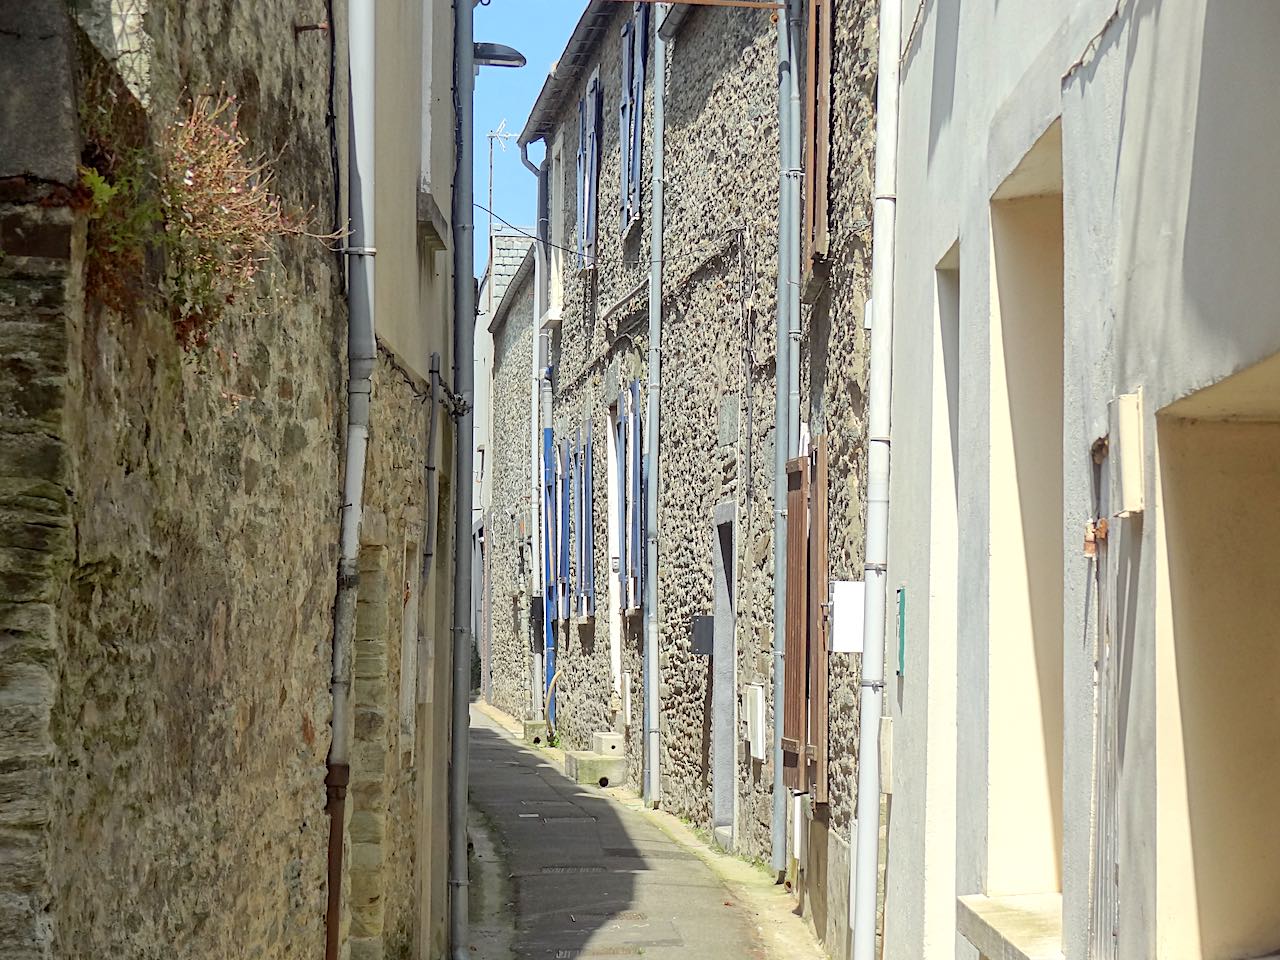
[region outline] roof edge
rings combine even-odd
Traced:
[[[534,269],[537,242],[531,243],[515,274],[505,289],[488,327],[489,332],[493,333],[505,321],[515,302],[514,292],[518,290]]]
[[[572,86],[583,74],[582,57],[594,50],[601,38],[603,27],[613,16],[618,6],[613,0],[590,0],[562,52],[549,73],[531,109],[525,125],[518,138],[518,143],[523,146],[544,138],[550,125],[552,112],[564,90]]]

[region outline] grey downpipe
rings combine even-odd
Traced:
[[[541,529],[542,491],[541,452],[542,443],[541,416],[542,365],[540,324],[547,309],[547,247],[549,217],[548,166],[545,160],[541,165],[534,164],[528,157],[528,143],[520,142],[521,161],[537,179],[537,218],[535,251],[534,313],[531,350],[530,415],[530,530],[531,596],[546,595],[543,583],[542,534]],[[544,714],[544,678],[543,653],[539,647],[533,653],[530,706],[535,720]]]
[[[422,578],[424,583],[432,571],[436,543],[437,509],[438,470],[435,460],[437,409],[440,398],[441,381],[440,372],[440,353],[432,352],[430,359],[430,390],[427,411],[428,422],[425,470],[426,522],[424,533],[424,545]]]
[[[791,428],[792,414],[790,402],[791,346],[790,262],[794,236],[799,236],[790,186],[792,129],[798,126],[797,103],[789,93],[794,68],[792,64],[788,16],[778,16],[777,24],[779,131],[779,225],[775,377],[774,508],[773,685],[773,777],[771,831],[771,867],[778,877],[786,870],[787,816],[787,793],[783,778],[783,717],[785,697],[785,667],[787,514],[786,509],[787,489],[786,464],[793,441]]]
[[[369,429],[372,381],[376,360],[373,293],[375,241],[374,204],[374,96],[375,26],[374,0],[350,0],[348,11],[350,102],[350,156],[348,264],[348,400],[338,578],[335,600],[331,666],[332,736],[326,775],[327,809],[330,819],[326,924],[326,958],[336,960],[339,950],[346,793],[350,778],[349,750],[351,731],[349,656],[353,640],[358,595],[360,532]]]
[[[881,778],[879,740],[884,681],[890,459],[892,342],[893,338],[896,210],[896,178],[901,10],[899,0],[879,0],[878,88],[872,248],[872,323],[870,343],[867,512],[865,566],[864,650],[861,663],[857,793],[856,798],[857,831],[850,901],[853,960],[874,960],[876,953]]]
[[[471,645],[471,562],[469,546],[471,537],[473,446],[474,327],[476,316],[474,269],[473,155],[475,74],[472,0],[455,0],[454,72],[457,133],[453,212],[454,272],[454,385],[461,403],[457,418],[456,443],[454,560],[452,726],[449,807],[450,852],[449,863],[449,942],[454,960],[471,960],[468,945],[468,853],[467,849],[468,769]]]
[[[788,232],[787,288],[789,349],[788,354],[788,409],[790,420],[788,451],[790,457],[799,456],[801,411],[800,383],[801,338],[801,285],[803,265],[802,218],[803,206],[802,171],[802,115],[799,73],[797,59],[801,48],[803,0],[787,0],[786,17],[788,24],[789,69],[786,74],[787,111],[790,123],[787,133],[787,159],[784,171],[784,186],[789,196],[787,228]]]
[[[647,806],[655,807],[661,802],[659,708],[659,675],[658,503],[661,394],[662,273],[664,209],[664,151],[667,42],[655,28],[653,143],[651,153],[651,250],[648,325],[649,348],[647,390],[645,517],[646,539],[644,684],[645,733],[643,798]]]

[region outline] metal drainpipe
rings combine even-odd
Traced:
[[[550,331],[539,332],[536,350],[547,365],[541,370],[540,391],[543,429],[541,439],[543,487],[540,492],[544,530],[546,534],[543,538],[544,590],[543,607],[543,645],[541,653],[540,698],[540,715],[546,718],[550,730],[554,723],[554,705],[551,684],[555,667],[555,640],[554,627],[558,587],[553,571],[552,556],[558,546],[554,541],[555,525],[552,521],[556,492],[554,469],[554,438],[552,424],[553,383],[550,364]]]
[[[803,0],[787,0],[786,18],[788,27],[789,69],[786,75],[786,90],[790,120],[787,149],[789,155],[784,173],[784,182],[789,194],[787,285],[789,350],[788,357],[788,376],[790,429],[789,436],[789,457],[800,456],[801,429],[800,365],[801,355],[801,282],[803,249],[802,226],[803,199],[802,182],[802,121],[799,73],[797,60],[801,49]]]
[[[850,904],[853,960],[873,960],[876,956],[876,925],[879,878],[880,775],[879,730],[883,705],[890,461],[892,341],[893,337],[896,209],[896,178],[901,10],[899,0],[880,0],[878,13],[880,29],[878,56],[877,132],[874,177],[872,292],[868,434],[867,526],[865,560],[864,651],[861,664],[856,822],[858,826],[851,879]]]
[[[646,633],[644,657],[645,739],[644,759],[645,771],[643,794],[646,805],[656,807],[661,801],[660,761],[660,698],[658,552],[658,507],[661,394],[662,278],[664,208],[664,151],[667,42],[655,28],[653,143],[651,153],[651,254],[649,288],[648,332],[649,340],[646,445],[646,489],[645,522],[646,530],[645,621]]]
[[[326,925],[326,959],[336,960],[340,951],[341,903],[346,794],[350,779],[349,749],[351,733],[349,655],[354,633],[358,592],[360,530],[372,384],[377,352],[374,322],[374,89],[375,23],[374,0],[351,0],[348,9],[350,96],[349,197],[350,231],[348,253],[348,400],[343,497],[340,524],[340,550],[332,648],[332,737],[326,778],[327,810],[330,820]]]
[[[549,165],[545,159],[541,165],[534,164],[528,157],[528,143],[520,142],[521,161],[537,178],[537,219],[535,248],[534,316],[532,333],[530,402],[531,424],[529,442],[531,595],[536,597],[541,590],[545,604],[547,593],[544,583],[541,525],[542,494],[541,457],[542,436],[540,406],[543,376],[542,343],[540,325],[547,308],[546,286],[548,281],[547,244],[549,229]],[[544,709],[544,654],[541,649],[535,649],[531,681],[531,704],[535,719],[542,717]]]
[[[787,822],[787,792],[783,779],[783,718],[785,698],[785,670],[787,509],[786,461],[796,439],[791,436],[792,411],[789,379],[793,368],[791,360],[791,267],[794,242],[799,230],[791,186],[793,163],[791,154],[792,132],[799,126],[798,99],[792,97],[790,88],[794,78],[789,17],[777,16],[779,124],[779,228],[775,379],[774,497],[775,505],[773,626],[773,780],[771,830],[771,867],[778,877],[786,870]]]
[[[455,0],[454,59],[455,106],[457,113],[456,165],[453,202],[454,279],[454,384],[460,400],[455,438],[455,527],[453,553],[454,560],[452,725],[449,813],[450,844],[449,873],[450,904],[449,925],[450,946],[455,960],[468,960],[468,847],[467,838],[469,721],[471,658],[471,567],[469,546],[471,533],[473,450],[474,327],[476,315],[474,268],[473,154],[474,118],[474,0]]]

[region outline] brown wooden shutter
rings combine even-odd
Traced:
[[[783,724],[784,785],[793,790],[806,790],[807,664],[808,616],[808,536],[809,457],[802,457],[787,461],[787,522],[785,666]]]
[[[829,637],[828,456],[827,436],[815,437],[810,498],[809,536],[809,598],[808,609],[810,621],[809,642],[809,709],[810,729],[808,755],[811,762],[811,782],[814,803],[828,804],[829,767],[829,674],[828,667]]]
[[[807,278],[816,262],[827,258],[829,250],[829,210],[828,187],[830,163],[832,24],[832,0],[810,0],[807,34],[805,144],[805,198],[804,211],[805,249],[804,270]]]

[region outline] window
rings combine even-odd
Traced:
[[[830,161],[832,17],[832,0],[810,0],[807,35],[805,145],[804,169],[805,215],[804,231],[805,247],[804,270],[809,277],[818,263],[826,259],[829,247],[828,188]]]
[[[643,105],[649,26],[649,9],[647,4],[636,2],[630,19],[623,25],[621,34],[622,52],[619,114],[621,230],[625,234],[640,218],[641,167],[643,131]]]
[[[577,248],[579,268],[585,270],[594,269],[596,253],[596,231],[598,216],[598,193],[602,96],[598,67],[589,80],[585,95],[579,102],[579,138],[577,158]]]

